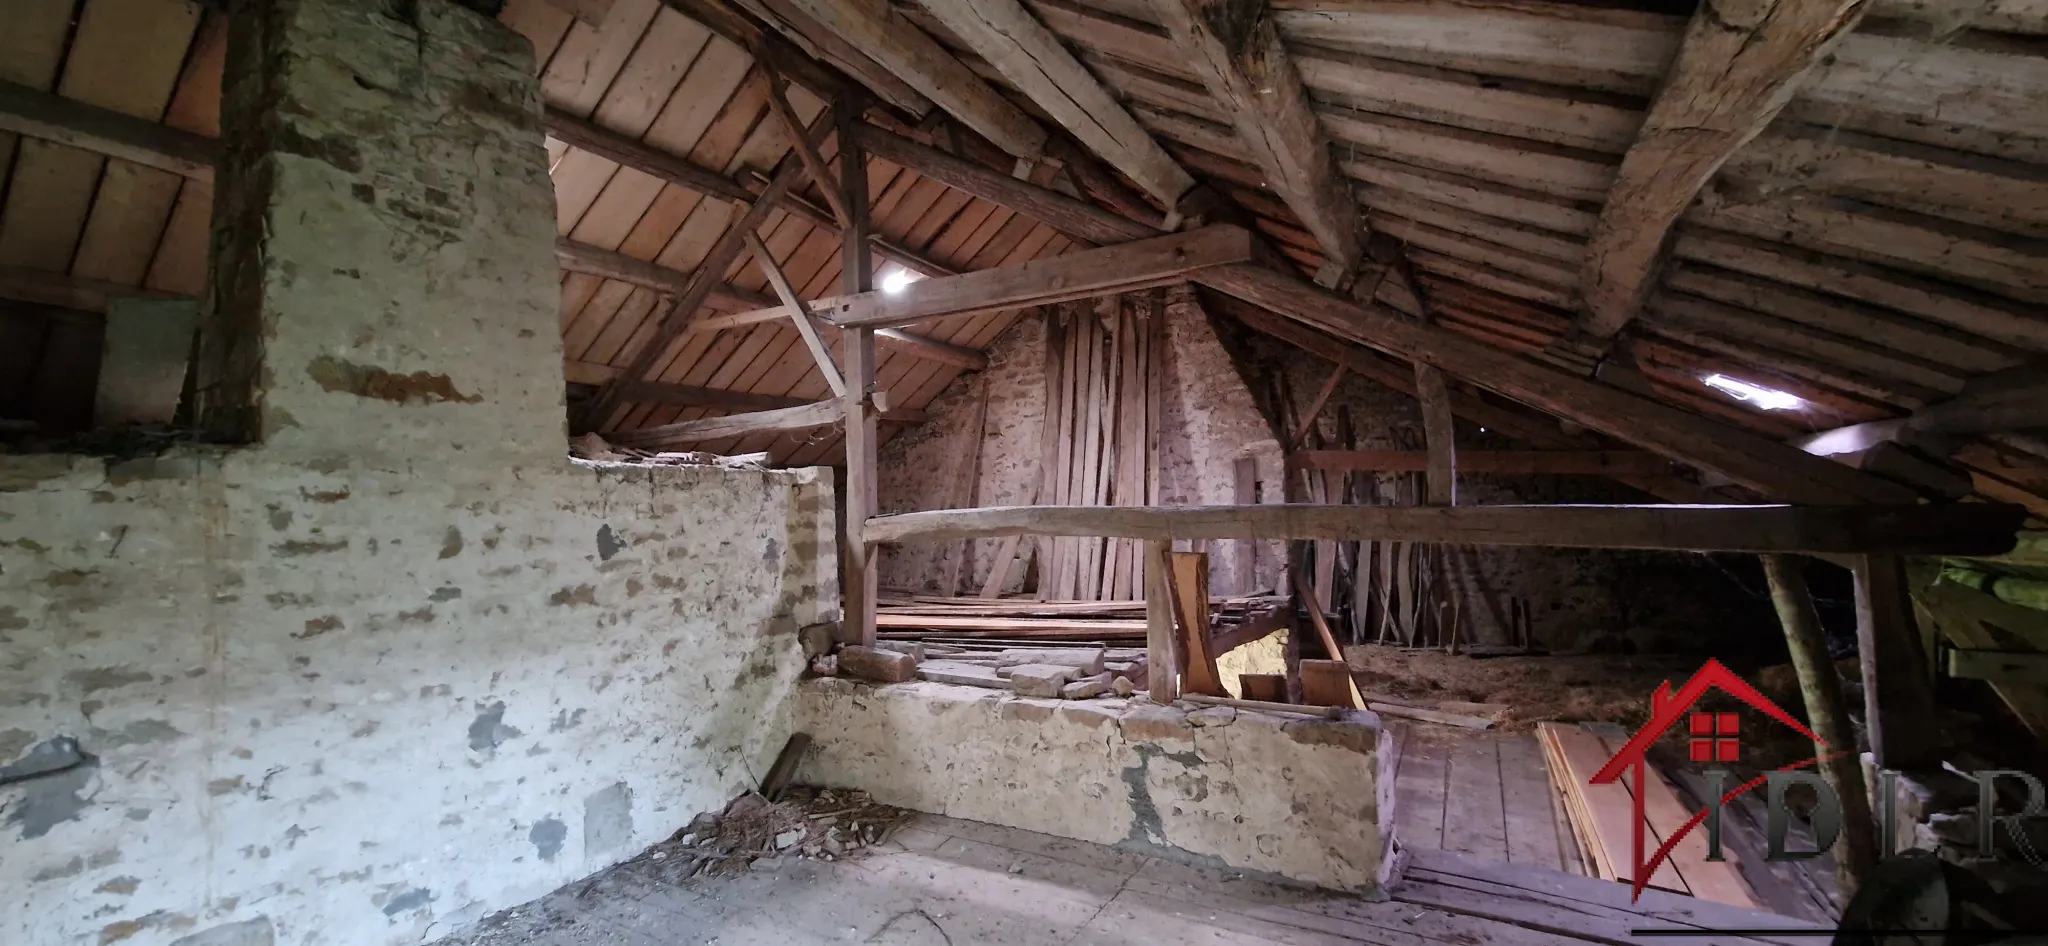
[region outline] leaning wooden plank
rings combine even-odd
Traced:
[[[1226,696],[1211,647],[1212,623],[1208,592],[1209,555],[1197,552],[1170,552],[1169,557],[1169,589],[1172,594],[1177,627],[1176,644],[1182,654],[1183,694],[1201,694],[1213,697]]]
[[[783,307],[809,349],[818,369],[835,396],[844,397],[847,391],[846,383],[820,333],[816,318],[757,234],[751,230],[744,232],[744,238],[752,255],[783,302]]]
[[[1611,338],[1640,311],[1672,224],[1731,155],[1764,130],[1791,99],[1799,83],[1860,20],[1866,5],[1860,0],[1767,0],[1755,3],[1708,2],[1695,11],[1674,62],[1616,176],[1586,250],[1581,290],[1585,311],[1576,328],[1598,339]]]
[[[1303,702],[1313,705],[1353,708],[1361,708],[1352,679],[1350,668],[1341,660],[1318,660],[1306,659],[1299,662]]]
[[[1682,462],[1720,474],[1736,482],[1785,501],[1821,504],[1855,502],[1910,503],[1918,500],[1913,490],[1804,453],[1796,448],[1629,392],[1582,379],[1433,325],[1417,323],[1388,309],[1358,305],[1298,278],[1251,264],[1198,269],[1190,278],[1336,336],[1401,357],[1430,364],[1487,389]]]
[[[1002,535],[1115,536],[1162,541],[1178,539],[1377,539],[1493,545],[1722,551],[1882,552],[1904,554],[1996,555],[2010,550],[2026,513],[2023,507],[1983,503],[1863,507],[1733,506],[1515,506],[1415,507],[1314,505],[1102,507],[1076,506],[997,507],[916,512],[876,517],[868,524],[873,542],[925,541]]]
[[[1186,694],[1181,697],[1182,701],[1207,706],[1221,706],[1270,712],[1322,717],[1330,719],[1342,719],[1344,715],[1343,707],[1302,705],[1280,702],[1210,696],[1202,694]]]

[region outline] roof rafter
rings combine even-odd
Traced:
[[[1693,16],[1674,62],[1623,162],[1591,237],[1579,286],[1584,312],[1575,327],[1597,351],[1638,314],[1651,290],[1671,227],[1730,155],[1763,131],[1790,100],[1801,81],[1861,18],[1865,0],[1707,0]]]

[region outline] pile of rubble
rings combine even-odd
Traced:
[[[1102,645],[1020,647],[995,645],[881,641],[872,647],[835,644],[836,625],[820,624],[803,630],[803,644],[813,675],[844,676],[880,683],[899,683],[919,679],[950,684],[1008,690],[1025,697],[1084,699],[1099,697],[1129,697],[1149,683],[1144,649],[1110,647]]]
[[[728,456],[704,451],[670,452],[649,451],[611,443],[594,432],[571,440],[571,455],[575,458],[595,463],[610,463],[649,466],[711,466],[729,469],[760,470],[768,468],[769,454],[759,453]]]
[[[709,877],[740,874],[785,858],[837,859],[885,842],[910,813],[902,809],[876,803],[864,791],[790,787],[781,802],[771,802],[753,791],[735,798],[723,811],[702,813],[667,842],[650,849],[641,859],[662,864],[673,882],[686,884]]]

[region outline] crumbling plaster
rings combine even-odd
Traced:
[[[818,679],[799,687],[799,725],[817,740],[799,775],[808,783],[865,789],[884,803],[1272,876],[1329,889],[1371,891],[1378,883],[1382,849],[1376,769],[1386,735],[1370,713],[1342,722],[1217,708],[1197,709],[1115,700],[1062,701],[1019,698],[1006,693],[934,683],[870,686],[841,679]]]
[[[417,943],[622,859],[756,782],[791,731],[800,626],[837,612],[831,478],[823,473],[595,466],[566,459],[552,198],[530,47],[512,31],[445,0],[373,5],[347,0],[274,0],[235,20],[224,105],[230,155],[222,161],[204,400],[260,443],[0,458],[0,781],[0,943],[156,946]],[[80,765],[30,775],[37,761],[63,757],[67,737],[85,754]]]

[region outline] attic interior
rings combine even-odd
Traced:
[[[1996,942],[2048,930],[2048,529],[2048,5],[2036,0],[504,0],[7,0],[0,46],[0,540],[0,943],[112,945],[781,943],[1633,944],[1645,935],[1778,944],[1871,931]]]

